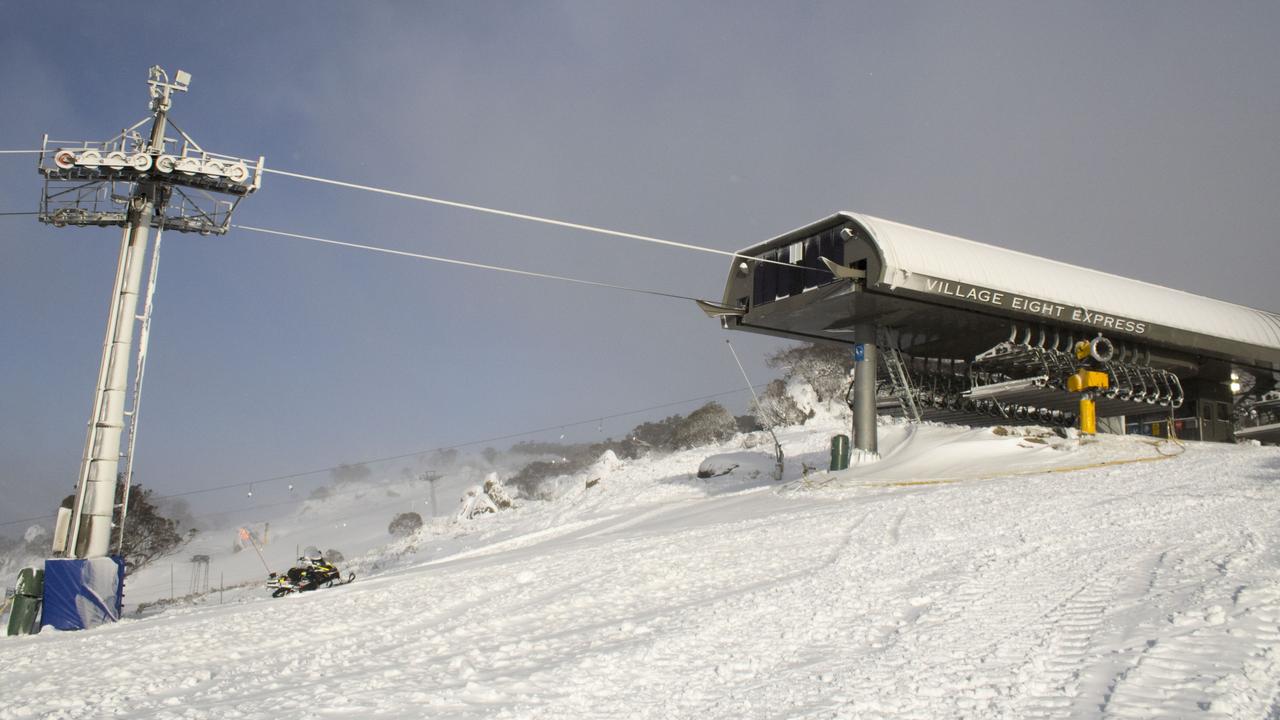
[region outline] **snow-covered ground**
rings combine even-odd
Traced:
[[[285,565],[299,543],[340,547],[361,577],[347,586],[272,601],[257,583],[265,572],[252,550],[231,554],[230,541],[209,547],[214,579],[255,584],[159,609],[92,631],[0,639],[0,718],[300,718],[304,717],[471,718],[1021,718],[1278,717],[1280,707],[1280,449],[1188,443],[1185,450],[1139,438],[1103,437],[1088,446],[1047,433],[1003,435],[954,427],[882,427],[883,460],[827,474],[828,438],[841,427],[834,417],[781,434],[789,459],[782,483],[771,479],[772,459],[741,443],[625,462],[608,457],[565,483],[559,498],[456,524],[441,518],[414,538],[386,544],[391,505],[407,503],[406,489],[377,489],[361,499],[335,498],[273,523],[267,562]],[[170,594],[164,562],[130,580],[130,607]],[[714,453],[740,453],[713,465],[733,472],[704,480],[694,476],[702,461]],[[181,595],[190,580],[186,569],[175,579]]]

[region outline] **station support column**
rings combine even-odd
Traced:
[[[854,399],[853,405],[854,448],[865,453],[878,454],[878,442],[876,418],[876,395],[878,352],[875,328],[870,325],[859,325],[856,330],[856,338],[860,341],[855,350]]]

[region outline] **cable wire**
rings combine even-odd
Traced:
[[[634,240],[688,250],[713,254],[765,264],[771,264],[798,270],[830,273],[828,269],[820,267],[808,268],[781,261],[768,259],[687,243],[578,223],[429,196],[299,173],[262,166],[262,172],[301,180],[417,201],[531,222]],[[43,150],[0,150],[0,154],[25,154],[46,152]]]
[[[301,234],[243,225],[233,224],[232,227],[247,231],[305,240],[326,244],[462,266],[567,282],[682,300],[698,301],[693,297],[659,291],[564,276],[536,272],[435,256],[356,243],[342,241]]]
[[[264,167],[263,172],[319,183],[429,203],[504,217],[650,243],[775,265],[801,270],[811,270],[830,273],[826,268],[812,268],[802,267],[789,263],[696,245],[589,225],[455,201],[361,184],[330,179]]]
[[[790,263],[687,243],[578,223],[540,216],[400,191],[271,168],[263,167],[262,172],[323,184],[423,202],[497,216],[634,240],[688,250],[713,254],[765,264],[770,264],[797,270],[830,273],[825,267],[803,267]],[[44,150],[0,150],[0,154],[40,153]]]

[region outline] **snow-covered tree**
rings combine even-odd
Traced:
[[[789,392],[787,384],[783,380],[777,379],[770,382],[766,389],[759,397],[759,404],[754,410],[754,416],[763,427],[774,427],[803,424],[808,417],[808,413],[801,409]]]
[[[372,474],[367,466],[359,463],[355,464],[349,464],[343,463],[330,471],[331,476],[336,484],[343,484],[356,482],[365,480]]]
[[[389,525],[388,530],[391,535],[398,537],[402,537],[410,535],[419,530],[423,525],[422,516],[415,512],[407,512],[398,514],[394,517]]]
[[[125,562],[126,574],[131,573],[155,560],[175,552],[185,541],[179,531],[177,521],[169,517],[160,509],[152,491],[139,484],[132,484],[129,489],[128,515],[124,524],[123,542],[119,538],[119,522],[113,531],[110,546],[113,552],[119,542]],[[73,508],[75,495],[69,495],[62,501],[62,507]],[[123,482],[117,485],[117,506],[123,497]]]
[[[645,422],[635,427],[630,434],[633,441],[643,446],[659,450],[671,450],[676,448],[673,439],[675,428],[686,419],[680,415],[673,415],[658,421]]]
[[[689,415],[674,428],[671,440],[672,444],[679,448],[688,448],[725,441],[735,435],[738,428],[737,421],[731,413],[718,403],[709,402]]]
[[[842,397],[849,383],[849,373],[853,366],[853,356],[848,346],[809,343],[779,350],[766,360],[770,367],[784,369],[784,380],[798,379],[811,387],[821,403]]]

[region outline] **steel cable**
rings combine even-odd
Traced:
[[[429,203],[520,220],[651,243],[688,250],[713,254],[807,271],[811,270],[830,273],[826,268],[807,268],[780,261],[772,260],[686,243],[662,239],[645,235],[614,230],[606,228],[499,209],[356,183],[347,182],[264,167],[263,172],[319,183]]]
[[[697,298],[677,294],[570,277],[447,258],[363,244],[347,242],[308,235],[243,225],[233,224],[233,228],[254,232],[310,241],[320,243],[424,260],[480,269],[492,270],[525,276],[556,280],[573,283],[696,302]]]

